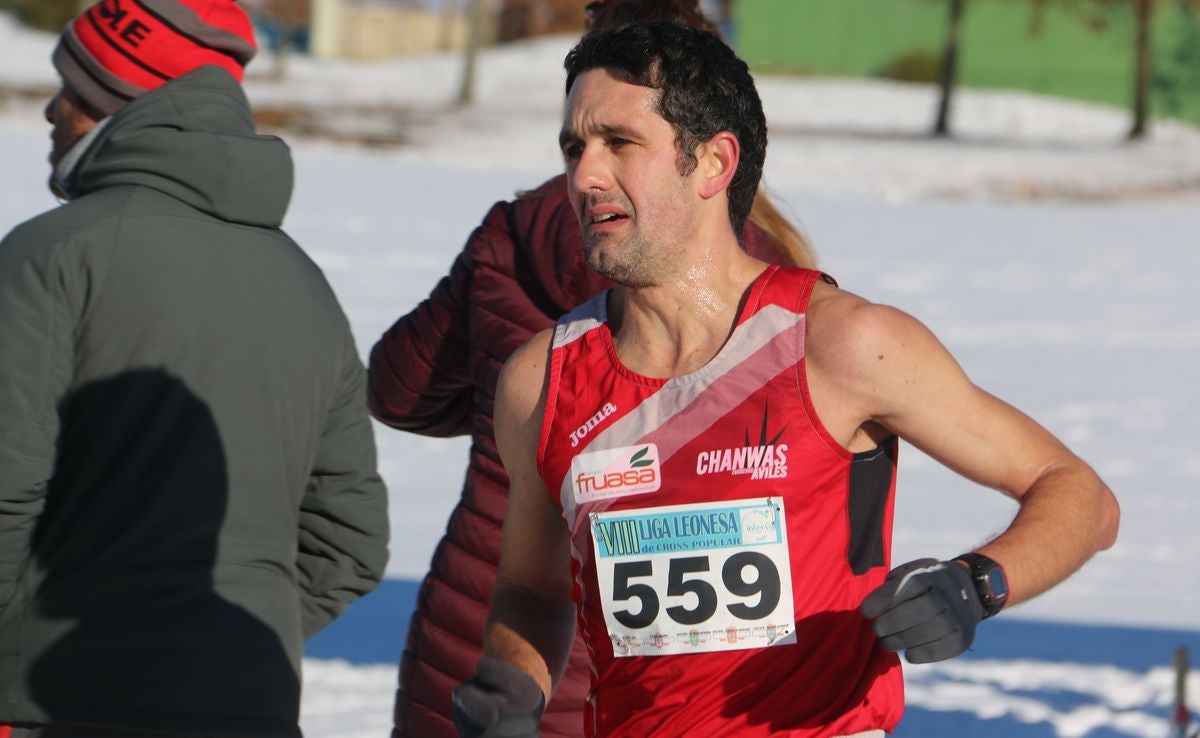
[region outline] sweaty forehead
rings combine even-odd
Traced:
[[[563,134],[575,137],[590,135],[614,129],[637,129],[667,123],[658,112],[659,90],[634,84],[618,79],[605,69],[593,69],[583,73],[576,78],[568,95],[564,111]]]

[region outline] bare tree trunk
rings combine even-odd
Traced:
[[[274,2],[265,3],[264,7],[268,18],[275,22],[276,34],[273,57],[272,78],[277,81],[286,80],[289,56],[293,53],[297,31],[297,18],[301,16],[299,4],[308,0],[274,0]],[[309,17],[311,29],[311,13],[305,13],[302,17]]]
[[[940,101],[934,131],[935,136],[949,136],[949,119],[953,94],[957,81],[958,52],[962,18],[964,7],[964,0],[949,0],[949,12],[946,39],[942,57],[939,79],[940,93]]]
[[[469,0],[468,36],[464,54],[464,66],[458,98],[459,105],[469,105],[473,102],[475,81],[476,60],[479,49],[483,42],[487,0]]]
[[[1139,140],[1146,136],[1148,128],[1150,87],[1152,71],[1151,26],[1154,13],[1154,0],[1133,0],[1135,19],[1135,69],[1133,111],[1133,124],[1129,134],[1129,140]]]

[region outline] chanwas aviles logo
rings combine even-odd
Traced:
[[[661,467],[656,444],[648,443],[579,454],[573,460],[570,474],[576,502],[582,504],[603,499],[655,492],[661,487]]]
[[[765,407],[757,442],[751,441],[750,430],[746,429],[743,444],[737,447],[711,449],[698,452],[696,462],[696,474],[700,476],[714,474],[748,475],[752,480],[786,478],[788,474],[787,455],[789,445],[780,441],[788,425],[772,435],[768,432],[768,408]]]

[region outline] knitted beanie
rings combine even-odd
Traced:
[[[64,82],[98,113],[108,117],[140,95],[205,65],[221,66],[240,82],[243,78],[244,67],[256,52],[253,30],[246,12],[233,0],[100,0],[66,27],[53,54],[53,62]]]

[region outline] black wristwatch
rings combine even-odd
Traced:
[[[984,611],[983,619],[989,618],[1001,611],[1007,602],[1010,592],[1005,572],[999,563],[984,555],[972,552],[959,556],[954,560],[963,562],[968,566]]]

